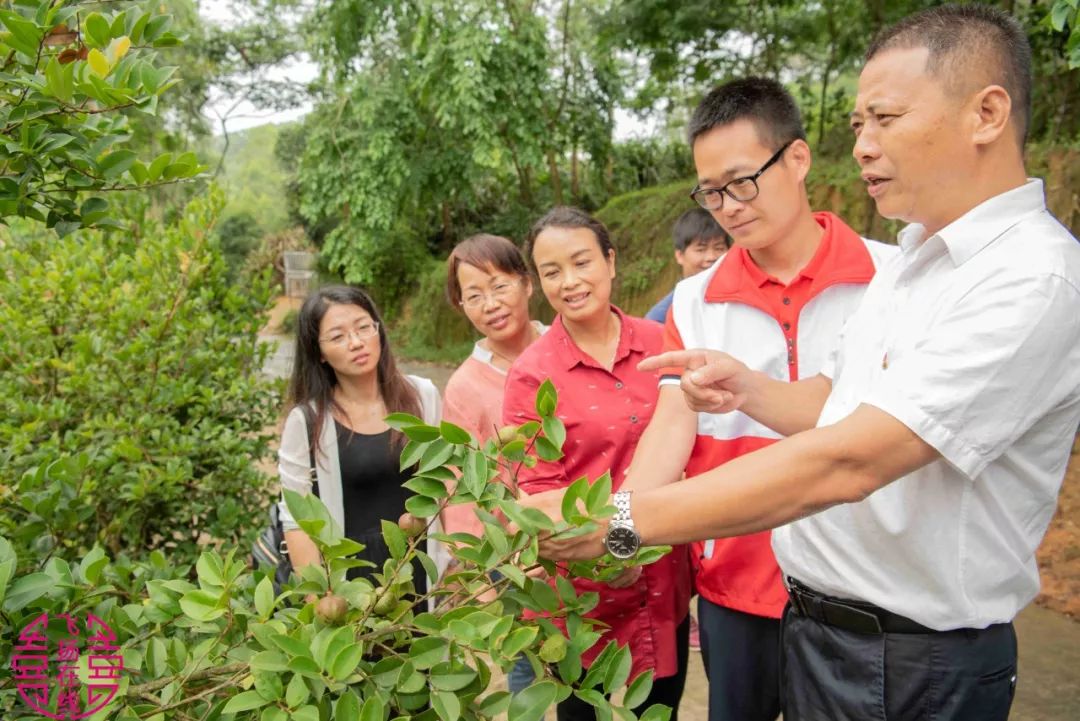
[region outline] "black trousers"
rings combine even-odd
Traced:
[[[708,721],[774,721],[780,713],[780,640],[781,620],[757,616],[726,608],[699,597],[698,616],[704,667],[709,684]]]
[[[638,717],[649,707],[655,704],[661,704],[673,708],[669,721],[678,721],[678,707],[684,690],[689,653],[689,638],[690,618],[689,613],[676,630],[678,669],[675,675],[654,680],[651,692],[644,703],[632,711]],[[596,716],[594,707],[576,696],[572,695],[556,707],[558,721],[594,721]]]
[[[922,634],[879,633],[857,633],[829,626],[793,612],[791,608],[786,609],[782,631],[783,721],[1005,721],[1008,717],[1016,685],[1017,649],[1015,632],[1011,623],[992,626],[981,630],[966,629]]]

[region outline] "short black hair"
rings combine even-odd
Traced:
[[[1017,126],[1021,145],[1026,141],[1031,115],[1032,51],[1024,28],[1017,19],[996,7],[980,4],[948,4],[917,12],[882,30],[873,40],[864,58],[868,62],[881,52],[892,49],[925,47],[928,51],[927,71],[961,92],[971,92],[971,83],[996,84],[1004,88],[1012,101],[1012,117]]]
[[[689,244],[697,239],[710,240],[717,238],[722,238],[726,246],[730,248],[731,242],[730,237],[717,222],[711,213],[702,208],[693,208],[683,213],[675,222],[672,232],[675,249],[683,252]]]
[[[749,77],[726,83],[710,91],[695,109],[688,126],[688,139],[692,148],[698,138],[713,129],[744,119],[753,122],[762,143],[775,149],[795,139],[805,140],[806,136],[798,106],[789,92],[777,81],[761,77]]]
[[[528,256],[532,257],[536,238],[546,229],[550,227],[569,228],[569,229],[584,228],[591,230],[596,238],[602,253],[606,259],[614,249],[609,232],[604,224],[579,208],[568,206],[555,206],[534,223],[527,236],[526,249]]]

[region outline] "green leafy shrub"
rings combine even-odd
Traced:
[[[173,77],[177,68],[159,66],[156,48],[175,47],[180,41],[170,30],[171,16],[146,10],[131,2],[86,5],[42,0],[23,0],[0,7],[0,58],[4,58],[0,88],[0,217],[34,218],[63,235],[81,227],[116,227],[104,192],[172,183],[195,176],[205,170],[194,153],[166,153],[140,161],[134,151],[123,146],[130,136],[131,126],[126,111],[156,115],[159,97],[179,80]]]
[[[607,474],[591,485],[584,478],[569,487],[560,522],[515,503],[511,486],[491,481],[501,472],[513,479],[521,464],[560,457],[565,430],[555,413],[558,398],[547,382],[538,390],[537,409],[542,421],[523,424],[508,444],[479,446],[464,430],[446,422],[434,427],[400,413],[387,419],[409,438],[402,462],[418,462],[418,472],[406,485],[415,494],[406,505],[418,517],[432,517],[449,503],[474,502],[484,523],[483,537],[457,533],[447,538],[460,565],[439,583],[433,561],[424,553],[426,530],[412,535],[393,523],[383,523],[383,535],[392,556],[374,579],[346,579],[349,569],[364,563],[351,558],[360,546],[346,538],[318,497],[285,493],[290,510],[320,550],[322,563],[305,567],[277,598],[264,571],[250,572],[238,554],[203,553],[194,565],[176,566],[159,550],[142,562],[110,561],[99,546],[74,563],[55,558],[43,562],[0,536],[0,605],[10,628],[21,629],[45,612],[55,619],[54,634],[64,634],[57,613],[95,614],[115,631],[124,667],[115,701],[92,717],[94,721],[185,720],[288,721],[416,719],[420,721],[481,721],[505,714],[509,721],[540,721],[551,706],[573,694],[597,707],[598,718],[634,720],[634,713],[610,703],[604,694],[620,694],[628,707],[642,703],[652,687],[651,671],[630,680],[630,648],[609,644],[586,672],[580,657],[601,635],[584,616],[599,601],[595,592],[578,595],[564,577],[553,587],[526,574],[542,566],[553,575],[554,565],[538,558],[537,533],[574,534],[595,529],[595,519],[613,515]],[[17,697],[9,663],[18,636],[4,633],[0,647],[0,716],[16,721],[36,718]],[[76,503],[75,492],[84,458],[47,463],[37,472],[65,490],[46,514],[65,514]],[[523,653],[537,674],[537,681],[515,696],[493,687],[491,667],[508,670]],[[610,579],[626,566],[609,558],[595,564],[571,564],[570,573]],[[411,559],[420,558],[432,590],[417,597]],[[646,721],[667,721],[671,710],[656,706],[641,714]],[[525,610],[547,613],[566,622],[566,634],[547,618],[525,619]],[[653,562],[670,548],[644,549],[638,562]],[[496,517],[499,511],[519,527],[510,532]],[[497,598],[483,603],[477,600],[493,589]]]
[[[238,541],[256,527],[256,511],[266,503],[266,479],[253,465],[267,453],[278,400],[272,385],[258,377],[267,351],[256,340],[270,298],[266,282],[242,290],[227,283],[225,264],[211,230],[222,199],[217,195],[190,203],[173,226],[144,225],[140,239],[126,233],[77,232],[59,239],[40,231],[0,235],[0,349],[0,451],[4,477],[0,483],[0,528],[6,536],[28,538],[39,555],[81,553],[99,542],[114,553],[125,549],[138,556],[157,548],[173,548],[177,558],[195,558],[200,540]],[[81,501],[61,523],[51,525],[44,520],[62,492],[37,470],[55,457],[80,457],[75,484]]]

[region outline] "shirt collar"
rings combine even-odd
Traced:
[[[548,331],[556,342],[560,360],[567,371],[579,364],[598,368],[602,367],[595,360],[583,352],[571,338],[564,325],[561,314],[556,317]],[[634,325],[629,322],[630,318],[616,306],[610,304],[610,309],[618,316],[620,323],[620,335],[613,365],[625,358],[632,351],[644,352],[646,350],[643,339],[635,331]]]
[[[1030,215],[1046,211],[1043,182],[1039,179],[1029,179],[1025,184],[985,200],[935,234],[941,241],[955,266],[961,266],[997,238]],[[899,243],[905,254],[923,243],[926,229],[922,224],[911,224],[902,229],[898,237]]]
[[[873,277],[875,269],[872,259],[861,237],[834,213],[818,212],[812,215],[823,230],[821,242],[813,257],[792,282],[803,276],[812,282],[811,296],[832,285],[840,283],[867,283]],[[763,287],[768,282],[779,282],[757,266],[745,248],[735,247],[720,261],[706,289],[705,300],[711,302],[745,301],[753,296],[752,289]]]
[[[506,375],[507,372],[497,367],[493,364],[493,352],[482,346],[482,339],[475,343],[471,355],[472,358],[490,367],[499,373]],[[538,320],[531,320],[532,325],[537,331],[540,336],[547,332],[548,327]]]

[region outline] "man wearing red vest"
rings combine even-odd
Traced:
[[[896,248],[862,238],[833,213],[811,211],[805,185],[812,156],[794,99],[777,81],[749,77],[715,88],[698,106],[690,122],[689,137],[699,181],[691,196],[731,235],[734,247],[719,264],[678,284],[666,322],[665,351],[698,348],[724,350],[777,380],[794,381],[818,374],[879,264],[893,255]],[[780,712],[779,647],[780,617],[788,597],[766,532],[693,544],[703,657],[710,684],[709,721],[773,721]],[[779,434],[741,413],[698,414],[687,408],[679,383],[682,368],[664,369],[657,410],[639,444],[622,489],[640,491],[701,473],[781,439]]]

